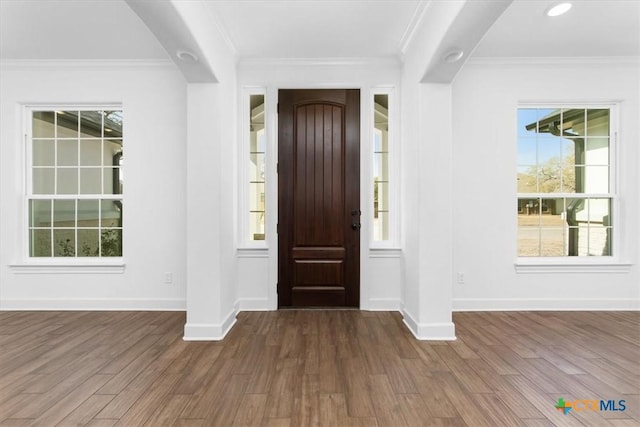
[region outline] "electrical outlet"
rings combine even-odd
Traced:
[[[457,275],[457,283],[459,284],[463,284],[465,283],[465,279],[464,274],[463,272],[458,272]]]
[[[173,281],[172,273],[170,272],[165,272],[164,275],[164,283],[167,284],[171,284]]]

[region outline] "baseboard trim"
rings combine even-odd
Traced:
[[[236,323],[237,310],[233,309],[220,324],[215,324],[189,323],[185,324],[183,340],[186,341],[218,341],[222,340]]]
[[[0,300],[0,311],[186,311],[186,300],[182,299],[63,299],[53,298],[51,299],[4,299]]]
[[[435,323],[418,323],[405,309],[402,311],[403,321],[408,328],[412,333],[416,339],[420,340],[437,341],[456,341],[455,330],[455,326],[453,322]]]
[[[512,299],[492,299],[471,298],[467,299],[453,299],[452,303],[453,307],[453,311],[640,311],[640,300],[631,298],[625,299]]]

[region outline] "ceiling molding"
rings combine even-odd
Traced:
[[[415,35],[417,30],[421,24],[423,20],[428,6],[431,2],[431,0],[424,0],[419,2],[410,21],[401,38],[400,43],[400,51],[402,56],[405,54]]]
[[[302,67],[315,66],[376,66],[397,67],[401,66],[401,62],[399,58],[395,56],[390,56],[386,57],[360,58],[271,58],[241,57],[239,61],[238,65],[243,66],[298,66]]]
[[[640,65],[640,57],[607,57],[596,56],[592,57],[472,57],[467,60],[466,64],[473,65],[615,65],[620,65],[624,64],[633,65]]]
[[[14,59],[6,60],[4,59],[0,61],[0,67],[4,68],[23,69],[46,68],[100,69],[123,68],[175,68],[175,64],[168,59],[137,60],[137,59],[126,60],[90,59],[71,59],[67,60],[63,59]]]
[[[238,50],[235,43],[231,37],[229,32],[227,28],[224,24],[215,13],[214,14],[210,7],[206,7],[207,13],[213,22],[218,32],[223,40],[225,44],[230,50],[233,56],[237,59],[239,56]]]

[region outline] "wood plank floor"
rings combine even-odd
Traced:
[[[278,311],[239,314],[237,324],[222,342],[183,342],[184,312],[0,312],[0,425],[5,426],[115,426],[451,426],[640,426],[640,312],[513,312],[453,314],[458,338],[456,342],[423,342],[415,340],[402,323],[399,313],[351,311]],[[626,411],[571,411],[566,416],[553,406],[561,396],[566,402],[578,399],[626,401]]]

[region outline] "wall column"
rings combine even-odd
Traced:
[[[452,154],[451,84],[426,84],[416,83],[404,87],[403,113],[404,117],[403,183],[405,250],[405,284],[403,316],[406,324],[417,338],[427,340],[455,340],[455,328],[452,322],[452,287],[453,233]]]
[[[187,278],[187,320],[184,333],[184,340],[221,340],[235,322],[235,311],[228,312],[224,298],[223,279],[221,236],[221,205],[222,201],[221,182],[222,167],[221,162],[221,148],[225,125],[220,119],[223,106],[220,84],[214,83],[188,84],[187,105],[187,215],[187,250],[186,254]]]

